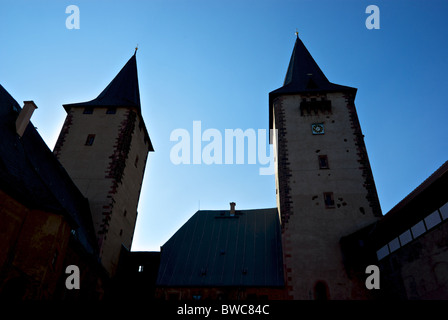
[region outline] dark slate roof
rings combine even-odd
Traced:
[[[45,143],[30,121],[21,139],[16,133],[15,122],[21,109],[19,105],[0,84],[0,189],[21,203],[31,209],[41,210],[64,215],[75,232],[75,236],[89,254],[96,254],[97,250],[88,201],[81,193],[59,162]]]
[[[107,87],[102,91],[98,97],[88,102],[65,104],[64,107],[66,110],[71,107],[84,107],[88,106],[95,107],[133,107],[141,110],[138,80],[136,58],[136,54],[134,54]]]
[[[141,113],[140,99],[138,77],[136,59],[136,51],[134,54],[116,76],[104,90],[100,94],[97,98],[87,102],[64,104],[63,106],[67,112],[72,107],[115,107],[136,108],[142,119],[140,123],[144,129],[145,139],[148,143],[148,151],[154,151],[154,149]]]
[[[185,286],[206,286],[211,287],[234,286],[245,286],[278,287],[284,285],[282,256],[281,233],[277,209],[237,210],[235,216],[230,216],[229,211],[198,211],[161,247],[161,262],[157,282],[158,286],[180,287]]]
[[[270,128],[272,128],[272,102],[274,98],[281,95],[285,95],[303,93],[334,92],[351,92],[356,94],[357,89],[352,87],[344,86],[329,82],[325,75],[319,67],[299,37],[297,37],[286,74],[283,86],[269,93],[269,102]]]

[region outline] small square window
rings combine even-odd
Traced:
[[[393,240],[389,242],[389,248],[391,253],[395,251],[400,248],[399,238],[398,240],[398,238],[394,238]]]
[[[382,248],[377,251],[377,256],[378,260],[380,260],[389,254],[389,249],[387,243],[386,245],[382,247]]]
[[[412,241],[412,235],[410,231],[411,230],[406,230],[406,231],[402,233],[399,237],[400,242],[402,246]]]
[[[334,197],[333,192],[325,192],[324,195],[324,201],[326,208],[334,208],[335,206]]]
[[[431,214],[427,216],[424,220],[427,228],[428,230],[437,225],[442,221],[438,211],[438,209]]]
[[[108,109],[107,107],[106,114],[116,114],[116,107],[109,107]]]
[[[424,224],[423,221],[420,221],[411,228],[412,236],[413,234],[414,239],[416,238],[425,232],[426,232],[426,229]]]
[[[93,107],[85,107],[84,112],[83,110],[83,114],[93,114]]]
[[[85,144],[87,146],[92,146],[95,139],[95,134],[89,134],[87,137]]]
[[[318,156],[319,168],[322,169],[329,169],[328,159],[327,155],[320,155]]]

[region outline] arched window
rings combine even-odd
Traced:
[[[314,292],[315,300],[328,300],[328,289],[326,283],[322,281],[318,281],[315,286],[314,288]]]

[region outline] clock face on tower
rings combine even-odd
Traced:
[[[322,123],[316,123],[312,124],[312,133],[316,135],[319,134],[324,134],[324,124]]]

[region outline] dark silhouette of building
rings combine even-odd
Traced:
[[[384,216],[381,211],[361,128],[354,103],[357,89],[330,83],[301,40],[297,36],[283,86],[269,94],[269,127],[273,130],[277,208],[236,210],[233,202],[229,210],[199,210],[162,247],[160,252],[130,252],[137,215],[137,207],[148,153],[154,150],[142,117],[135,54],[97,98],[87,102],[64,105],[67,115],[53,153],[29,120],[37,106],[31,101],[25,101],[23,109],[0,84],[0,274],[0,297],[14,299],[45,299],[176,300],[317,299],[448,299],[448,229],[447,162]],[[366,267],[377,265],[380,271],[380,289],[367,289],[366,284]],[[81,270],[80,279],[81,289],[68,289],[66,267],[74,265]]]

